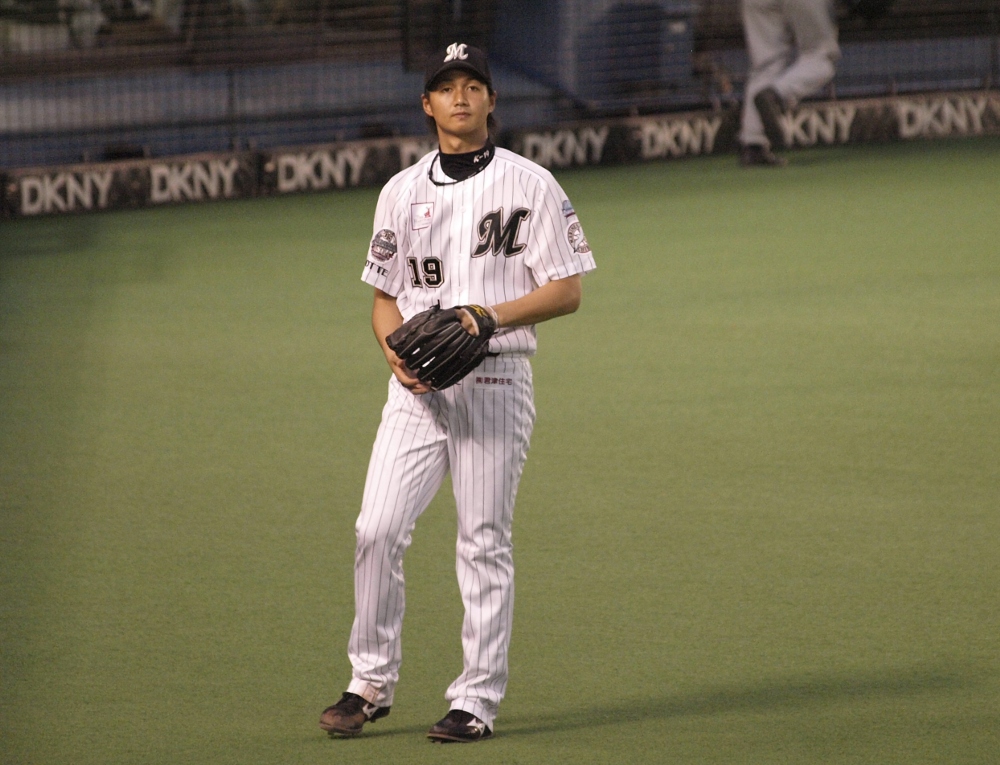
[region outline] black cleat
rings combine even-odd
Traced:
[[[451,710],[445,717],[434,725],[427,733],[427,737],[433,741],[443,743],[453,742],[470,743],[491,738],[493,734],[490,728],[480,719],[468,712],[461,710]]]
[[[757,93],[754,99],[754,103],[760,115],[764,127],[764,131],[772,147],[779,148],[786,145],[784,136],[779,119],[786,109],[783,99],[774,88],[768,87]]]
[[[359,734],[366,722],[372,722],[389,715],[391,707],[379,707],[368,702],[360,696],[346,691],[337,703],[325,709],[320,718],[320,727],[331,735],[352,736]]]
[[[765,146],[757,144],[749,144],[740,147],[740,164],[744,167],[783,167],[788,164],[784,158],[776,156],[770,149]]]

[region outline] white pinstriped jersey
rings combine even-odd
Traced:
[[[382,190],[376,211],[373,236],[362,278],[365,282],[395,297],[404,321],[437,303],[445,308],[467,304],[495,305],[522,297],[545,283],[595,269],[595,262],[573,207],[550,171],[510,151],[497,147],[487,169],[457,184],[442,172],[434,151],[392,178]],[[534,354],[536,347],[535,326],[501,329],[490,342],[490,352]],[[432,183],[429,172],[439,184]]]
[[[402,560],[416,522],[450,471],[458,516],[456,570],[465,611],[462,629],[463,670],[444,694],[451,708],[469,712],[491,729],[507,684],[514,587],[512,528],[514,504],[535,418],[530,357],[536,349],[535,327],[504,328],[491,339],[490,351],[504,355],[485,359],[471,375],[445,390],[413,395],[394,376],[389,379],[389,395],[372,453],[356,530],[355,583],[356,614],[348,648],[353,670],[349,691],[380,707],[392,706],[402,657],[401,635],[405,596]],[[548,282],[595,269],[594,260],[570,202],[549,171],[511,152],[498,148],[484,170],[457,183],[442,173],[435,151],[391,179],[380,195],[363,281],[395,297],[404,321],[439,302],[444,308],[465,304],[495,305],[522,297]]]

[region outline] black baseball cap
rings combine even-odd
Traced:
[[[481,49],[463,43],[454,42],[442,51],[434,54],[429,58],[425,70],[425,92],[443,73],[457,69],[467,71],[483,82],[492,90],[492,82],[486,55]]]

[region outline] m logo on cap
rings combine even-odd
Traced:
[[[469,57],[466,51],[467,44],[464,44],[453,43],[447,47],[444,62],[448,62],[454,60],[465,60]]]

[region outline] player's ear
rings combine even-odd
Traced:
[[[423,109],[426,115],[432,117],[434,116],[433,113],[428,95],[425,92],[421,97]]]
[[[495,109],[497,97],[497,93],[494,91],[490,93],[490,105],[489,112],[492,113]]]

